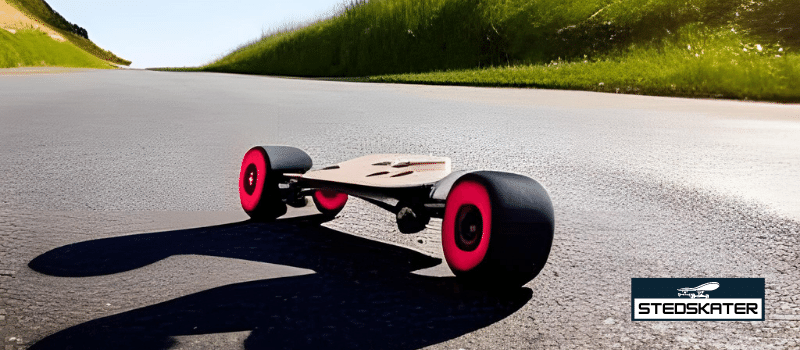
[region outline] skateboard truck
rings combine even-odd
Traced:
[[[400,202],[397,206],[399,208],[396,213],[396,221],[400,232],[405,234],[416,233],[422,231],[430,221],[431,217],[426,208],[422,205],[412,205],[414,204]]]

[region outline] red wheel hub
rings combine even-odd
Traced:
[[[330,211],[337,211],[343,208],[346,203],[348,198],[347,194],[328,190],[318,190],[313,193],[314,198],[320,207],[325,210]]]
[[[490,243],[492,222],[491,202],[488,192],[484,186],[478,182],[470,180],[466,180],[458,183],[453,187],[447,197],[442,227],[442,239],[444,255],[448,264],[454,271],[461,272],[469,271],[475,268],[484,260]]]
[[[267,162],[264,152],[259,148],[251,148],[245,155],[243,159],[240,172],[239,187],[240,200],[243,209],[247,212],[251,212],[255,210],[261,200],[261,196],[267,172]]]

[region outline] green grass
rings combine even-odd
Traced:
[[[74,26],[55,11],[43,0],[6,0],[9,4],[13,5],[21,11],[47,24],[70,42],[81,49],[103,60],[126,66],[130,65],[131,61],[123,59],[110,52],[99,47],[90,40],[75,34],[73,30]]]
[[[601,59],[568,61],[558,60],[543,64],[518,65],[487,68],[369,76],[355,80],[375,82],[521,87],[552,88],[672,96],[701,97],[765,100],[800,103],[800,55],[784,55],[781,47],[761,45],[763,49],[759,52],[755,43],[747,52],[744,47],[737,51],[727,49],[735,46],[735,36],[724,32],[712,39],[697,37],[684,39],[685,45],[662,47],[639,48],[619,55],[605,57]]]
[[[321,77],[361,77],[356,80],[417,83],[546,87],[650,94],[792,101],[800,101],[800,56],[797,52],[800,47],[800,8],[794,0],[373,0],[368,2],[351,2],[330,18],[293,30],[275,32],[240,48],[201,69],[209,71]]]
[[[97,68],[112,68],[108,63],[80,49],[68,41],[58,42],[39,30],[27,29],[29,30],[20,30],[13,34],[5,30],[0,30],[0,67],[39,66],[80,67]]]

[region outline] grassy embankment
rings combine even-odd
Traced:
[[[388,0],[349,3],[336,15],[294,30],[277,32],[237,49],[217,61],[200,68],[209,71],[320,77],[354,77],[368,81],[495,86],[522,86],[682,96],[800,101],[800,8],[794,0]]]
[[[43,0],[5,0],[9,3],[24,13],[28,14],[33,19],[39,21],[41,25],[46,25],[54,30],[74,46],[102,60],[122,65],[130,65],[131,61],[126,60],[119,57],[110,52],[99,47],[90,40],[75,33],[75,28],[79,28],[68,21],[55,11]],[[54,60],[62,63],[60,64],[47,62],[51,65],[57,65],[70,64],[62,58],[73,57],[72,53],[60,58]],[[31,51],[27,51],[24,53],[16,53],[20,55],[35,55],[38,53]],[[62,48],[59,52],[63,54],[71,50]],[[76,62],[68,66],[80,66]],[[98,65],[94,64],[90,67],[95,67]],[[25,47],[31,47],[29,44]]]
[[[92,68],[111,68],[108,63],[78,48],[69,42],[60,42],[53,39],[41,31],[30,29],[25,29],[13,34],[4,30],[0,30],[0,67],[39,66],[79,67]]]

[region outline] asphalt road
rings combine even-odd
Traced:
[[[503,349],[570,348],[800,348],[800,106],[792,105],[668,98],[558,91],[367,84],[220,74],[135,71],[80,71],[55,74],[6,74],[0,77],[0,334],[5,350],[20,348],[179,348],[366,348]],[[442,264],[436,221],[420,234],[396,234],[391,215],[358,200],[351,200],[338,219],[319,228],[297,219],[251,224],[238,205],[237,178],[242,154],[254,144],[287,144],[305,149],[319,166],[371,153],[419,153],[452,157],[454,169],[493,169],[518,172],[539,180],[551,193],[557,218],[554,245],[546,269],[525,287],[502,294],[481,292],[458,284]],[[632,277],[765,277],[766,322],[631,322],[630,287]]]

